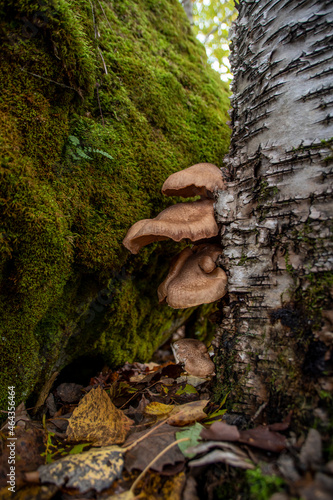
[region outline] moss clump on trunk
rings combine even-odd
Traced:
[[[164,333],[180,315],[166,306],[157,306],[156,279],[162,279],[170,248],[166,243],[160,251],[152,244],[136,257],[129,257],[121,242],[127,230],[135,221],[154,216],[171,202],[160,195],[160,187],[168,174],[197,162],[212,162],[220,165],[228,146],[229,134],[227,125],[228,91],[207,64],[204,48],[195,40],[178,0],[116,0],[112,2],[81,0],[54,0],[44,3],[11,0],[1,7],[2,48],[0,114],[1,139],[1,292],[0,301],[2,338],[1,399],[5,404],[7,385],[16,385],[18,402],[44,383],[52,373],[83,353],[102,354],[109,363],[117,364],[127,360],[146,359],[163,339]]]

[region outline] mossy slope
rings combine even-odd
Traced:
[[[152,217],[171,202],[160,194],[161,185],[167,176],[194,163],[205,161],[220,165],[228,146],[229,134],[227,125],[228,91],[207,64],[204,48],[195,40],[178,0],[53,0],[48,3],[22,0],[10,0],[0,6],[2,59],[0,72],[1,182],[1,257],[0,261],[1,283],[1,399],[5,405],[6,385],[16,385],[18,400],[26,397],[47,380],[52,372],[84,353],[102,354],[108,363],[116,365],[125,361],[148,358],[163,338],[163,333],[178,316],[168,306],[158,306],[155,287],[162,279],[169,256],[177,250],[175,244],[151,245],[134,258],[122,247],[121,242],[129,227],[137,220]]]

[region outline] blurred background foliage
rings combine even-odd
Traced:
[[[214,69],[219,72],[222,80],[227,82],[232,79],[228,57],[229,55],[229,31],[231,24],[237,17],[237,12],[234,0],[180,0],[189,19],[196,37],[204,44],[209,62]]]

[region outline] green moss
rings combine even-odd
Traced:
[[[81,0],[54,0],[41,6],[37,1],[11,0],[1,7],[2,56],[0,83],[3,91],[0,97],[1,179],[0,300],[2,337],[1,400],[5,405],[7,385],[15,384],[19,401],[44,383],[52,373],[82,354],[101,354],[108,363],[115,365],[136,359],[148,359],[171,327],[189,314],[157,304],[156,287],[164,277],[171,257],[180,246],[175,244],[150,245],[134,258],[122,247],[122,240],[130,226],[138,220],[154,216],[173,201],[161,197],[160,189],[167,175],[195,163],[207,161],[219,165],[228,148],[229,130],[227,126],[228,89],[206,62],[205,52],[192,33],[178,0],[116,0],[112,2]],[[78,139],[82,151],[88,152],[90,159],[73,153],[72,136]],[[125,278],[115,278],[122,268],[127,269]]]
[[[331,293],[333,286],[333,272],[319,272],[317,273],[310,273],[306,275],[302,281],[302,285],[297,288],[295,294],[295,299],[297,303],[301,305],[306,312],[307,316],[313,325],[313,329],[320,329],[322,317],[322,311],[331,307],[332,298]]]
[[[273,475],[264,475],[259,465],[253,470],[246,470],[246,476],[250,489],[250,498],[254,500],[268,500],[274,493],[278,492],[283,491],[284,480],[280,477]]]

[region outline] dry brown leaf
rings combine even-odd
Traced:
[[[253,429],[243,431],[239,431],[240,435],[239,442],[247,444],[262,449],[269,451],[275,452],[279,452],[283,451],[286,447],[287,443],[286,437],[278,433],[279,432],[270,431],[268,427],[264,426],[259,426]]]
[[[116,408],[105,391],[100,386],[92,390],[84,396],[70,418],[66,434],[67,433],[68,440],[72,442],[80,442],[84,441],[92,443],[95,446],[106,446],[123,443],[130,428],[132,421],[120,410]]]
[[[125,466],[128,471],[131,471],[135,469],[142,470],[163,450],[170,444],[175,441],[175,428],[165,423],[158,429],[145,439],[139,443],[133,448],[126,453],[125,460]],[[178,447],[174,447],[164,454],[160,458],[151,468],[156,471],[161,472],[166,465],[173,465],[179,462],[184,462],[185,458]],[[139,433],[132,434],[125,443],[125,447],[130,445],[138,439],[146,434],[151,430],[146,430]]]
[[[240,437],[239,431],[235,425],[230,425],[224,422],[216,421],[208,428],[203,429],[200,435],[201,438],[206,440],[229,441],[238,441]]]
[[[192,424],[203,419],[207,417],[207,414],[202,409],[208,404],[209,400],[198,400],[181,405],[177,406],[173,409],[171,414],[167,421],[170,425],[179,426],[183,426]]]
[[[44,459],[41,455],[45,450],[45,434],[43,430],[37,428],[26,422],[26,430],[18,426],[15,430],[15,435],[16,439],[15,444],[16,461],[15,466],[15,479],[17,489],[24,480],[24,476],[25,472],[32,471],[38,468],[38,466],[44,463]],[[0,451],[0,488],[3,486],[8,488],[9,484],[7,484],[9,469],[9,461],[10,449],[8,445],[13,441],[3,441],[3,448],[1,453]],[[0,498],[2,498],[1,493]]]
[[[272,431],[266,426],[259,426],[253,429],[241,431],[238,430],[236,426],[227,424],[223,422],[215,422],[207,429],[205,429],[201,432],[200,437],[207,440],[226,441],[236,441],[269,451],[275,452],[279,452],[285,449],[287,442],[285,436],[277,432]]]

